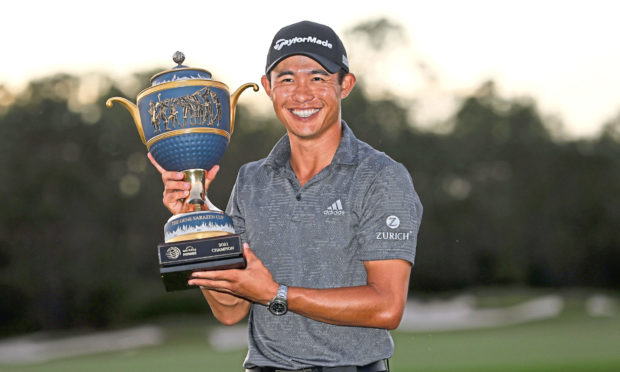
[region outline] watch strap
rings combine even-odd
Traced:
[[[279,298],[285,300],[283,301],[287,301],[288,289],[288,287],[284,285],[280,284],[278,290],[277,294],[276,294],[275,298]]]

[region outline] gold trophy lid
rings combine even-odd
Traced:
[[[178,51],[173,54],[173,61],[178,64],[171,69],[163,71],[154,75],[151,79],[152,86],[154,86],[173,81],[194,80],[198,79],[205,80],[211,80],[211,74],[208,70],[197,68],[192,68],[181,64],[185,61],[185,56],[182,52]]]

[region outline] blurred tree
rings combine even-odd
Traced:
[[[163,238],[163,225],[170,215],[161,203],[162,179],[147,161],[145,147],[141,144],[131,117],[121,108],[105,109],[104,103],[108,96],[125,95],[105,76],[88,77],[90,85],[99,78],[106,89],[85,101],[81,78],[64,74],[32,82],[0,118],[4,134],[0,139],[0,172],[4,181],[0,186],[1,193],[8,196],[0,206],[0,293],[2,313],[0,332],[7,333],[43,328],[50,329],[83,326],[105,326],[127,320],[137,314],[156,314],[158,310],[149,308],[149,302],[158,307],[165,293],[158,277],[156,246]],[[255,159],[257,151],[267,152],[269,144],[281,133],[266,124],[245,125],[251,115],[240,105],[234,141],[213,190],[213,200],[221,206],[225,206],[240,163]],[[194,294],[169,294],[169,298],[197,311],[204,309],[202,301]],[[134,78],[146,85],[151,74],[144,73]],[[255,135],[259,130],[262,134],[262,140]],[[137,87],[128,97],[137,95]]]
[[[364,89],[367,96],[373,100],[386,97],[407,107],[407,111],[413,107],[414,99],[421,91],[434,85],[437,81],[437,76],[430,63],[420,57],[420,53],[415,53],[412,42],[409,38],[404,26],[386,18],[377,18],[360,22],[344,32],[343,36],[351,63],[351,71],[355,73],[360,83],[359,88]]]

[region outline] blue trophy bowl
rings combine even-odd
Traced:
[[[179,136],[165,139],[153,144],[150,149],[151,153],[160,165],[166,169],[172,171],[179,171],[196,168],[209,170],[215,165],[219,163],[228,145],[228,139],[221,135],[205,133],[189,133]]]
[[[142,128],[147,147],[157,162],[165,169],[171,171],[181,171],[189,169],[209,169],[219,163],[226,150],[231,134],[231,124],[230,99],[226,87],[215,85],[213,81],[191,80],[184,83],[193,83],[189,86],[171,87],[161,90],[167,86],[181,84],[177,82],[171,82],[153,87],[137,100]]]

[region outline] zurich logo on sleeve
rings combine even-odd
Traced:
[[[413,233],[412,231],[407,232],[395,231],[397,232],[391,231],[383,231],[379,232],[376,232],[376,240],[394,240],[396,241],[409,240]],[[391,215],[386,218],[385,222],[387,227],[393,230],[397,229],[400,225],[400,220],[396,215]]]
[[[393,215],[390,216],[386,218],[386,224],[389,228],[394,229],[398,228],[400,225],[400,220],[397,216]]]

